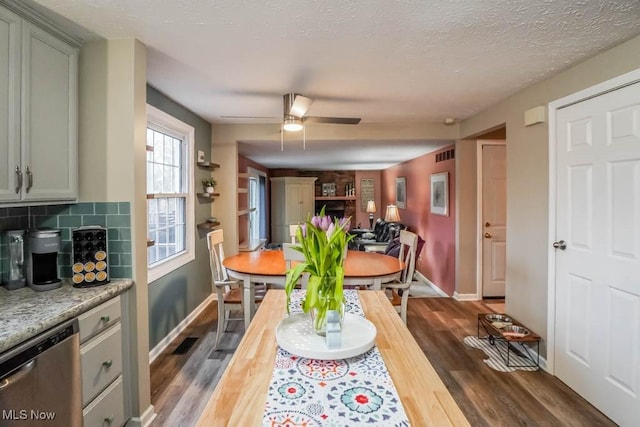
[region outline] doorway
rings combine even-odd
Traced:
[[[506,128],[501,128],[475,138],[476,151],[475,155],[476,169],[475,181],[476,185],[475,222],[475,254],[476,258],[475,279],[476,287],[475,294],[477,299],[489,298],[501,299],[504,305],[506,281],[506,221],[507,182],[506,167]]]
[[[506,186],[506,146],[504,141],[479,141],[481,171],[478,171],[479,191],[481,202],[479,211],[480,215],[480,238],[482,242],[479,246],[481,262],[481,282],[483,298],[504,298],[505,294],[506,258],[506,199],[507,195]]]
[[[640,121],[640,69],[550,104],[550,220],[548,364],[555,375],[620,425],[635,425],[640,417]]]
[[[266,202],[267,198],[266,191],[266,173],[260,170],[248,166],[247,171],[248,187],[247,189],[248,195],[247,199],[248,207],[247,235],[250,242],[254,242],[253,248],[257,242],[264,243],[267,239],[267,209]]]

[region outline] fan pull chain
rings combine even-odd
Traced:
[[[306,151],[306,128],[303,123],[303,151]]]
[[[284,137],[284,123],[285,122],[281,123],[281,129],[280,133],[281,137],[281,151],[284,151],[284,145],[283,141]]]

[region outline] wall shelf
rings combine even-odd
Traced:
[[[205,169],[213,170],[220,167],[220,165],[215,163],[209,162],[197,162],[197,166],[198,166]]]
[[[246,209],[242,209],[237,211],[238,216],[247,215],[247,214],[256,210],[256,208],[250,208]]]
[[[253,251],[257,250],[263,246],[266,242],[263,238],[258,240],[247,242],[248,241],[241,242],[238,246],[238,250],[241,252],[246,252]]]
[[[203,230],[210,230],[214,229],[219,226],[220,226],[220,222],[207,222],[197,224],[197,228]]]
[[[198,196],[204,198],[208,198],[212,199],[220,196],[220,193],[209,193],[203,192],[205,193],[197,193]]]
[[[353,201],[357,200],[357,196],[316,196],[315,199],[316,201],[321,200],[344,200],[349,201],[353,200]]]

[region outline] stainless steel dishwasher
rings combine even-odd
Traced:
[[[74,427],[81,427],[83,423],[82,414],[80,351],[77,319],[73,319],[51,329],[35,337],[0,355],[0,426],[5,427],[47,426]]]

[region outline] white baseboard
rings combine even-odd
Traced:
[[[150,405],[143,413],[140,417],[135,417],[130,419],[126,421],[125,427],[149,427],[157,415],[153,406],[154,405]]]
[[[188,325],[213,301],[217,299],[215,294],[210,294],[205,300],[184,319],[163,339],[149,352],[149,363],[152,363],[169,345],[181,332],[185,330]]]
[[[424,283],[425,283],[430,286],[440,295],[444,297],[450,297],[445,292],[432,282],[425,276],[421,273],[419,271],[415,270],[414,274],[414,278],[415,278]]]
[[[482,300],[482,297],[476,293],[474,294],[461,294],[457,292],[454,292],[453,298],[459,301],[475,301]]]

